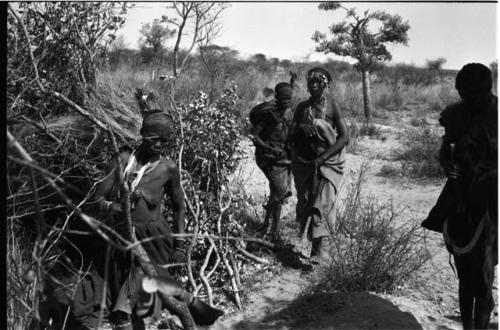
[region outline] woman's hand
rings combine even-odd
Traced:
[[[316,167],[318,167],[324,164],[326,160],[324,156],[320,156],[311,161],[311,164]]]
[[[306,136],[306,137],[310,138],[315,136],[318,134],[317,131],[316,127],[310,124],[300,124],[299,127],[304,133]]]
[[[453,162],[447,162],[444,167],[445,175],[446,173],[447,178],[451,179],[455,179],[459,177],[460,176],[460,172],[459,168],[457,164]]]
[[[285,150],[275,147],[276,148],[272,148],[273,153],[279,158],[281,159],[282,158],[286,158],[287,156],[287,152],[286,154]]]
[[[174,252],[172,256],[172,261],[175,263],[182,263],[185,261],[186,249],[187,245],[185,240],[181,239],[176,239],[174,242]]]

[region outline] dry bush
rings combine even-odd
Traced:
[[[35,308],[36,308],[34,296],[35,290],[35,283],[31,282],[26,271],[32,266],[31,262],[32,258],[28,251],[33,251],[32,241],[23,231],[22,227],[17,224],[16,221],[9,221],[7,228],[7,247],[6,252],[7,278],[6,282],[7,294],[6,298],[8,327],[8,330],[27,329],[31,321],[35,315]]]
[[[420,122],[417,129],[409,127],[406,131],[404,137],[404,147],[400,150],[396,150],[396,160],[402,161],[402,166],[401,171],[404,176],[427,178],[437,178],[442,176],[440,169],[438,160],[439,150],[441,143],[441,138],[437,129],[426,123]]]
[[[428,120],[424,117],[419,116],[415,116],[410,119],[410,124],[415,127],[424,127],[424,128],[429,125],[429,124]]]
[[[390,111],[401,111],[406,104],[407,99],[405,98],[406,90],[405,86],[399,83],[395,84],[388,85],[382,84],[376,84],[372,90],[372,97],[374,101],[375,106],[380,109],[384,109]]]
[[[364,197],[362,191],[366,176],[367,166],[366,162],[361,168],[357,179],[350,184],[344,208],[338,212],[338,228],[337,233],[333,238],[331,254],[333,259],[331,263],[322,274],[320,282],[315,288],[324,291],[363,291],[390,292],[395,290],[399,286],[405,284],[428,259],[429,255],[423,244],[422,231],[419,226],[406,219],[402,210],[397,208],[390,202],[379,203],[376,199]]]
[[[382,138],[382,130],[380,126],[375,124],[372,122],[367,122],[365,121],[361,126],[359,130],[359,135],[362,136],[367,136],[371,138],[380,139]]]
[[[342,77],[337,78],[331,83],[330,92],[333,97],[339,105],[344,112],[344,114],[357,115],[362,113],[363,105],[363,101],[361,85],[359,81],[344,80]]]
[[[349,136],[349,142],[347,146],[347,152],[354,153],[356,152],[357,148],[358,141],[357,141],[360,135],[360,129],[358,124],[355,118],[351,118],[348,120]]]
[[[16,148],[9,149],[8,174],[7,221],[10,226],[21,222],[21,230],[9,231],[9,283],[10,295],[14,300],[8,302],[9,328],[27,325],[36,313],[42,294],[44,280],[62,256],[60,248],[65,239],[71,240],[68,224],[81,224],[80,220],[45,181],[53,175],[64,179],[54,181],[57,188],[66,192],[77,210],[95,215],[88,201],[93,185],[101,179],[115,152],[106,133],[108,125],[114,129],[119,146],[126,143],[136,147],[141,117],[134,95],[135,89],[146,84],[156,93],[155,107],[172,110],[175,118],[181,117],[185,129],[178,142],[172,149],[174,158],[184,152],[181,164],[188,205],[188,230],[197,235],[244,236],[242,229],[232,214],[231,205],[236,199],[226,187],[226,178],[238,162],[236,151],[240,129],[236,117],[239,112],[239,101],[235,88],[229,87],[211,107],[201,98],[183,94],[187,101],[176,104],[180,111],[175,113],[168,85],[160,82],[149,83],[149,75],[146,71],[120,69],[113,75],[97,70],[97,64],[84,67],[91,79],[74,80],[76,65],[68,64],[55,73],[51,69],[60,54],[46,47],[39,46],[32,62],[27,39],[22,37],[26,26],[29,36],[37,31],[39,25],[17,18],[15,10],[11,10],[9,44],[18,47],[9,54],[9,70],[15,72],[8,80],[9,107],[7,112],[9,123],[9,137]],[[198,247],[194,246],[200,240],[193,240],[192,252],[195,260],[189,271],[193,290],[198,291],[204,287],[209,291],[210,283],[224,284],[229,280],[238,305],[239,284],[235,279],[238,269],[233,260],[238,252],[239,242],[226,239],[216,241],[216,249],[210,253],[211,239],[203,237]],[[22,275],[33,269],[35,289],[29,285],[22,285]],[[205,274],[208,284],[200,283],[202,263],[206,259],[213,271]],[[38,62],[42,78],[39,84],[31,84],[37,71],[36,62],[41,56],[46,62]],[[18,158],[30,156],[39,169],[33,171]],[[53,4],[51,8],[70,12],[75,4]],[[61,83],[69,81],[78,88],[78,93],[71,94]],[[19,246],[23,238],[19,233],[26,233],[34,246]],[[43,15],[28,4],[25,8],[32,15]],[[62,46],[67,35],[62,30],[57,36]],[[100,8],[99,4],[87,4],[91,13]],[[179,80],[177,89],[182,89],[190,80]],[[86,60],[87,52],[79,48],[77,54]],[[62,17],[50,16],[51,21],[58,25]],[[212,264],[216,254],[223,261],[218,265]],[[209,273],[217,279],[225,278],[223,282],[211,279]],[[76,191],[65,183],[76,186]],[[87,21],[83,12],[81,20]]]
[[[381,168],[380,173],[379,171],[378,175],[383,177],[392,178],[397,177],[402,175],[401,170],[400,168],[392,164],[384,164]]]

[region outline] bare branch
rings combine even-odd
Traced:
[[[8,4],[8,7],[13,16],[14,16],[20,25],[22,29],[24,35],[27,41],[28,47],[28,51],[30,58],[33,70],[35,76],[35,80],[39,86],[42,91],[44,90],[43,86],[39,80],[39,75],[37,66],[35,58],[32,51],[31,44],[28,32],[23,22],[19,17],[16,12],[12,7],[11,4]]]
[[[239,252],[246,257],[256,262],[263,264],[269,264],[269,261],[263,258],[258,257],[251,253],[247,251],[243,248],[242,247],[238,247],[237,250]]]

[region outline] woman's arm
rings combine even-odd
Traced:
[[[181,185],[180,176],[180,172],[176,164],[173,163],[169,165],[167,172],[168,177],[167,182],[168,187],[165,190],[171,202],[173,213],[174,225],[175,227],[173,228],[175,232],[180,234],[184,234],[185,230],[185,211],[184,196],[183,191]]]
[[[185,234],[185,212],[184,195],[181,184],[180,172],[179,169],[175,163],[171,162],[168,167],[167,172],[166,193],[171,202],[174,224],[173,232],[179,234]],[[175,251],[171,259],[175,262],[183,262],[185,256],[186,242],[185,238],[174,238],[174,247]]]
[[[121,210],[121,206],[119,202],[111,201],[106,199],[116,183],[116,179],[117,161],[121,161],[124,167],[130,153],[123,151],[118,156],[113,159],[106,171],[106,175],[102,181],[97,184],[96,189],[91,199],[92,201],[96,202],[100,210],[105,212],[116,211]]]
[[[250,132],[253,137],[253,139],[255,146],[265,149],[272,153],[278,154],[281,153],[281,149],[272,146],[265,142],[260,136],[261,132],[264,130],[265,124],[269,122],[271,120],[275,120],[270,116],[264,116],[258,124],[252,128],[251,132]]]

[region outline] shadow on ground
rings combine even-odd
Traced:
[[[310,264],[303,262],[303,260],[298,252],[294,251],[294,245],[290,243],[279,247],[274,250],[275,256],[278,261],[285,267],[304,271],[308,271],[312,270],[312,266]]]
[[[412,314],[402,311],[390,302],[373,294],[357,292],[359,293],[332,293],[316,294],[300,297],[293,301],[286,307],[261,317],[254,317],[250,320],[244,320],[232,325],[230,329],[295,329],[299,330],[314,329],[413,329],[423,329]]]
[[[448,315],[445,317],[451,320],[452,320],[461,324],[461,319],[460,315]],[[499,329],[497,321],[492,321],[490,318],[490,322],[487,329]],[[493,316],[492,317],[493,319]]]

